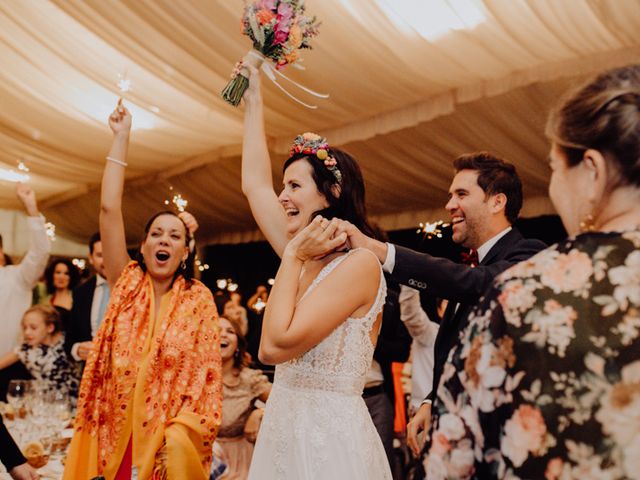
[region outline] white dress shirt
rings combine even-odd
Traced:
[[[30,247],[20,264],[0,267],[0,327],[2,331],[0,338],[0,356],[10,352],[18,343],[21,336],[21,322],[24,312],[30,307],[32,300],[32,290],[43,273],[48,260],[51,246],[46,233],[45,222],[42,216],[35,217],[29,216],[26,221],[30,232]]]
[[[477,249],[478,257],[478,262],[481,262],[495,244],[505,235],[512,230],[511,225],[487,241],[483,244]]]
[[[91,334],[93,339],[97,332],[99,325],[99,321],[98,317],[100,305],[105,292],[105,287],[102,286],[107,283],[106,279],[100,275],[96,273],[96,286],[94,292],[91,309]]]
[[[105,278],[98,274],[96,274],[96,287],[95,285],[90,316],[91,328],[91,335],[93,339],[97,332],[99,326],[98,321],[98,317],[100,305],[105,292],[105,288],[104,286],[107,282]],[[78,350],[80,346],[80,342],[74,343],[71,349],[71,356],[77,361],[83,361],[78,354]]]

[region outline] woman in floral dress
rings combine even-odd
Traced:
[[[550,196],[568,232],[569,238],[503,273],[476,312],[458,347],[452,352],[438,388],[431,448],[424,462],[428,478],[474,478],[597,479],[640,478],[640,64],[607,71],[568,97],[550,117],[546,131],[552,142],[549,162],[551,170]]]

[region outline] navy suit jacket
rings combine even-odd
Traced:
[[[71,359],[71,350],[74,344],[79,342],[92,341],[91,320],[91,311],[93,299],[97,281],[95,274],[85,282],[78,286],[73,291],[73,304],[68,323],[65,327],[65,350]]]
[[[457,342],[460,334],[466,326],[472,310],[489,287],[497,275],[515,264],[525,260],[547,247],[543,242],[533,239],[525,239],[515,227],[498,240],[476,268],[457,263],[445,258],[441,258],[418,252],[396,245],[396,259],[392,278],[400,283],[421,290],[428,289],[429,293],[436,297],[449,299],[449,303],[440,325],[434,348],[434,366],[433,389],[427,398],[433,399],[445,363],[450,351]]]

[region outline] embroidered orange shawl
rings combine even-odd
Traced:
[[[97,469],[100,474],[117,468],[129,438],[133,435],[133,460],[147,464],[139,465],[141,478],[149,478],[159,447],[167,447],[163,455],[196,455],[200,457],[203,473],[208,474],[211,457],[211,447],[221,422],[222,389],[221,368],[217,314],[211,293],[203,284],[195,280],[189,285],[181,276],[174,281],[169,302],[163,317],[158,318],[152,338],[148,340],[153,314],[153,291],[150,279],[134,261],[123,270],[114,288],[104,320],[94,342],[94,348],[88,359],[81,384],[75,425],[76,435],[97,437],[97,445],[82,450],[97,453]],[[170,436],[168,431],[172,425],[180,426]],[[126,425],[126,419],[131,419],[132,425]],[[168,466],[169,478],[173,477]]]

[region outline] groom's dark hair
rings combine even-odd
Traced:
[[[513,224],[517,219],[523,203],[522,184],[514,165],[488,152],[479,152],[475,153],[467,154],[462,155],[455,159],[453,163],[456,173],[465,170],[472,170],[478,172],[477,183],[485,193],[486,197],[502,193],[507,197],[507,203],[505,209],[505,215],[509,223]]]

